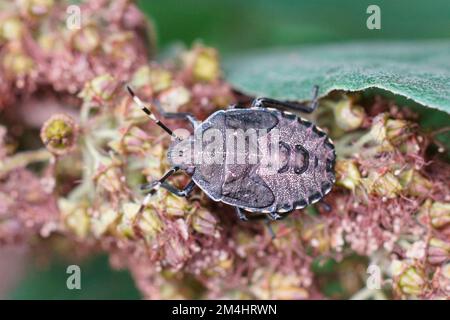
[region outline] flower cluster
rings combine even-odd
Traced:
[[[35,245],[46,238],[94,253],[100,250],[108,253],[113,267],[129,269],[145,298],[306,299],[329,297],[349,297],[444,298],[450,295],[450,196],[449,191],[450,167],[435,147],[434,137],[419,128],[416,114],[381,97],[366,98],[353,95],[333,94],[322,100],[315,120],[323,125],[335,141],[338,158],[336,165],[337,183],[325,200],[328,204],[293,213],[290,217],[272,225],[277,238],[273,238],[263,222],[240,222],[230,206],[213,202],[197,188],[189,198],[180,198],[160,188],[144,207],[142,185],[159,178],[170,168],[165,155],[171,140],[134,105],[124,86],[128,83],[144,101],[170,112],[191,112],[201,121],[214,111],[239,101],[245,104],[251,98],[236,94],[222,78],[219,56],[215,49],[196,44],[162,63],[148,62],[154,45],[150,27],[132,2],[97,0],[79,4],[83,17],[81,27],[71,30],[66,24],[66,4],[49,1],[22,0],[2,14],[0,22],[0,98],[3,124],[0,128],[0,246],[15,243]],[[382,273],[381,290],[367,291],[365,281],[368,264],[378,265]],[[176,173],[169,182],[182,188],[189,180],[184,173]],[[189,127],[180,120],[168,119],[164,122],[172,128]],[[329,283],[338,281],[339,290],[331,291]]]
[[[11,243],[36,233],[45,237],[59,228],[59,215],[57,203],[61,192],[66,192],[77,175],[77,170],[82,165],[76,158],[67,164],[71,170],[61,167],[57,159],[75,149],[78,137],[79,109],[82,101],[75,96],[89,80],[109,72],[122,81],[128,80],[136,68],[147,61],[152,43],[151,30],[147,22],[136,6],[128,1],[89,1],[76,7],[80,16],[74,17],[78,23],[68,26],[69,15],[68,4],[50,0],[46,1],[24,0],[3,4],[0,14],[0,106],[3,125],[0,129],[0,186],[2,203],[0,211],[1,242]],[[36,133],[41,128],[41,142]],[[40,166],[35,170],[29,170],[34,165]],[[41,147],[43,142],[49,151]],[[48,166],[42,167],[43,162]]]
[[[74,95],[81,90],[86,82],[99,75],[110,73],[121,81],[126,81],[137,66],[145,63],[154,44],[152,29],[141,12],[129,1],[113,1],[99,0],[91,1],[75,6],[77,10],[72,13],[68,4],[49,0],[44,1],[24,0],[7,6],[0,14],[0,32],[1,60],[0,66],[2,77],[0,88],[0,109],[17,103],[16,98],[26,96],[44,90],[54,93]]]
[[[450,207],[449,184],[450,172],[448,164],[442,160],[440,142],[433,142],[433,135],[422,132],[416,122],[417,116],[406,108],[400,108],[396,105],[379,97],[373,101],[369,109],[359,106],[357,96],[338,101],[334,109],[337,127],[333,130],[339,137],[336,142],[338,155],[336,166],[337,180],[337,187],[328,200],[333,208],[332,212],[323,212],[317,223],[321,226],[322,242],[327,243],[327,248],[343,253],[350,251],[370,258],[370,263],[379,266],[383,272],[385,289],[392,289],[395,297],[410,298],[443,298],[449,296],[448,285],[442,285],[448,278],[448,263],[450,255]],[[354,133],[355,128],[368,128]]]

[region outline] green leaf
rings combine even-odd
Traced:
[[[251,52],[225,61],[225,73],[227,80],[233,84],[236,89],[253,96],[267,96],[278,99],[297,100],[310,100],[313,85],[319,85],[321,97],[335,89],[353,91],[358,91],[370,88],[379,88],[413,100],[421,105],[441,110],[450,113],[450,41],[410,41],[408,42],[382,42],[337,44],[295,48],[283,48],[267,51]]]

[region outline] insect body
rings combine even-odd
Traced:
[[[194,128],[193,134],[184,140],[178,137],[151,113],[134,93],[128,88],[137,104],[159,125],[174,138],[168,152],[168,158],[173,167],[160,179],[148,185],[150,191],[148,197],[158,188],[162,187],[180,196],[187,196],[196,184],[212,199],[234,206],[240,219],[246,220],[249,218],[265,216],[272,220],[280,219],[293,210],[303,208],[320,200],[330,191],[335,181],[334,165],[335,161],[334,145],[329,137],[320,129],[308,121],[282,109],[289,109],[311,113],[317,106],[317,86],[313,98],[309,105],[263,98],[255,99],[249,109],[232,106],[228,109],[215,112],[202,123],[198,122],[192,115],[184,113],[169,114],[162,112],[163,116],[170,118],[182,118],[190,121]],[[169,176],[180,169],[191,175],[192,179],[184,189],[180,190],[165,182]]]

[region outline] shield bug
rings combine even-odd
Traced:
[[[281,219],[294,210],[303,208],[319,201],[330,191],[335,181],[334,165],[336,156],[333,143],[326,133],[307,120],[285,110],[309,113],[313,112],[318,104],[318,87],[314,86],[313,98],[310,103],[303,103],[276,100],[268,98],[256,98],[250,108],[242,108],[237,105],[213,113],[204,122],[200,122],[190,113],[166,113],[156,104],[162,117],[184,119],[193,125],[193,134],[183,139],[179,137],[156,117],[134,93],[131,88],[127,87],[136,104],[158,125],[174,138],[168,152],[168,159],[173,167],[158,180],[146,185],[148,193],[143,202],[143,207],[160,186],[177,195],[186,197],[197,184],[211,199],[234,206],[238,217],[243,220],[256,217],[266,217],[271,220]],[[192,177],[184,189],[178,189],[165,181],[178,170],[183,170]]]

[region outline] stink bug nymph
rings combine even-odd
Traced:
[[[160,186],[177,195],[184,197],[188,196],[195,186],[199,187],[212,199],[234,206],[239,219],[246,220],[256,217],[266,217],[271,220],[281,219],[294,210],[303,208],[319,201],[330,191],[335,181],[334,165],[336,156],[333,143],[326,133],[310,122],[286,110],[308,113],[314,112],[318,104],[318,87],[314,86],[313,100],[309,103],[282,101],[266,98],[258,98],[253,101],[250,108],[243,108],[237,104],[213,113],[203,122],[198,121],[194,116],[188,113],[166,113],[156,104],[160,114],[166,118],[176,118],[188,120],[193,125],[193,135],[183,139],[179,137],[156,117],[134,93],[131,88],[127,87],[135,102],[152,120],[174,138],[168,152],[168,159],[173,167],[158,180],[146,185],[148,193],[143,202],[143,207]],[[178,189],[165,181],[178,170],[183,170],[192,177],[184,189]],[[230,131],[233,137],[238,133],[245,133],[244,139],[232,148],[226,139]],[[265,151],[264,140],[268,149],[278,149],[275,158]],[[252,140],[247,136],[250,131],[264,133]],[[228,161],[236,156],[240,156],[243,162]],[[208,147],[212,140],[216,143],[217,148]],[[274,140],[275,132],[279,140]],[[204,160],[207,154],[210,161]]]

